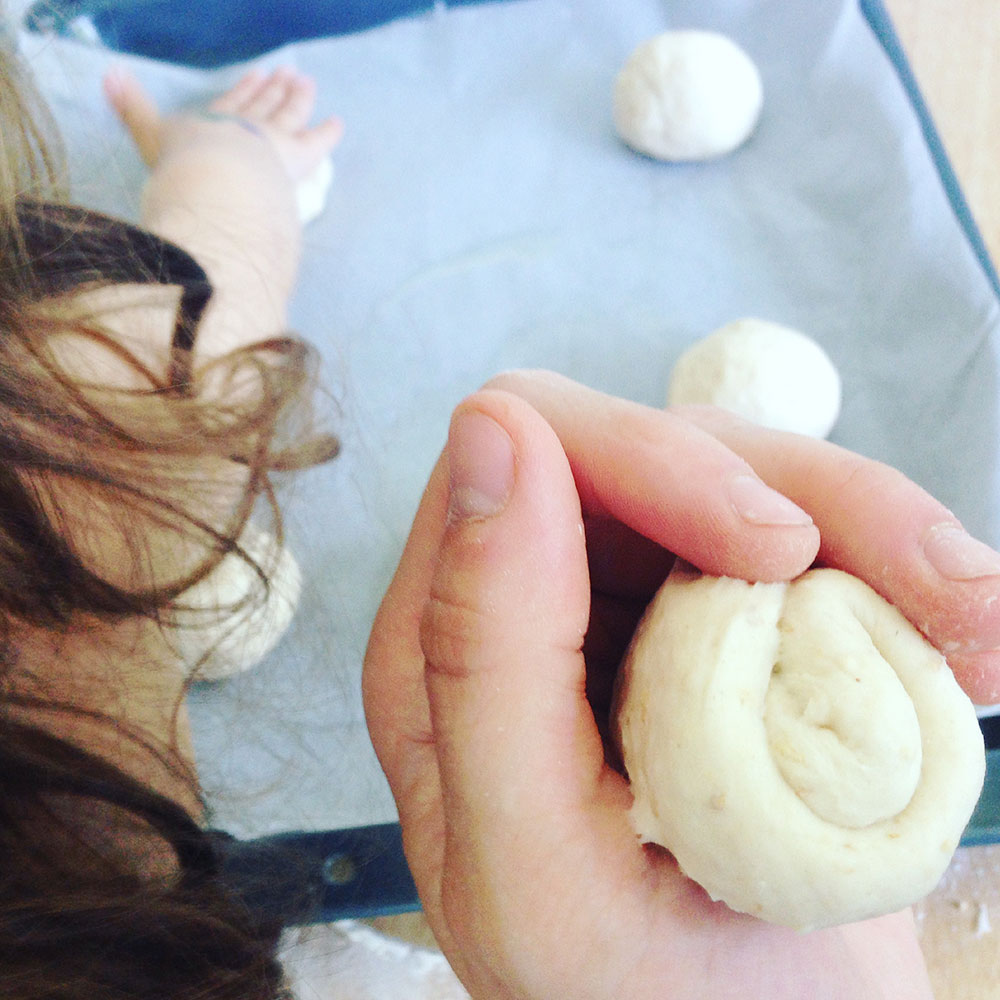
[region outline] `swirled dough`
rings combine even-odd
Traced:
[[[752,59],[726,35],[704,30],[673,30],[652,37],[634,49],[617,75],[613,91],[613,110],[616,129],[623,140],[633,148],[652,157],[670,161],[708,160],[732,152],[748,138],[758,122],[763,102],[763,90],[760,75]]]
[[[291,553],[269,533],[248,524],[240,538],[240,546],[267,578],[266,586],[256,568],[238,554],[228,553],[207,576],[178,596],[170,640],[189,673],[197,681],[217,681],[252,668],[269,653],[285,633],[294,615],[301,592],[302,581],[300,568]]]
[[[632,818],[640,839],[667,847],[688,876],[733,909],[802,930],[859,920],[906,907],[932,890],[945,870],[976,803],[984,779],[985,753],[975,711],[943,658],[898,611],[857,578],[833,569],[812,570],[790,583],[764,584],[704,576],[679,563],[647,610],[625,660],[618,693],[617,734],[634,795]]]
[[[815,341],[795,329],[765,320],[746,318],[729,323],[695,343],[680,356],[671,373],[667,393],[667,404],[707,404],[721,407],[763,426],[822,438],[827,436],[838,419],[841,403],[841,380],[837,369],[827,354]]]

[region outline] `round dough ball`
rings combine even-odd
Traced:
[[[270,652],[286,632],[294,615],[301,592],[302,580],[300,568],[291,553],[269,533],[248,525],[239,541],[243,550],[261,569],[268,579],[267,589],[255,568],[234,552],[226,555],[208,575],[178,596],[170,637],[173,645],[194,680],[217,681],[252,668]]]
[[[334,169],[331,156],[326,155],[312,171],[297,184],[295,194],[299,218],[302,225],[307,225],[320,216],[325,209],[328,192],[334,176]]]
[[[697,342],[680,356],[670,376],[667,395],[667,404],[710,404],[726,409],[763,426],[822,438],[827,436],[839,417],[841,402],[841,379],[833,362],[818,344],[801,332],[772,322],[749,318],[729,323]]]
[[[639,838],[670,849],[684,873],[735,910],[803,931],[902,910],[932,890],[945,870],[978,799],[985,773],[985,752],[975,710],[943,658],[901,614],[860,580],[834,569],[811,570],[790,583],[757,584],[705,576],[679,562],[646,612],[624,662],[617,698],[617,734],[634,795],[631,817]]]
[[[753,61],[735,42],[721,34],[700,30],[678,30],[662,33],[640,44],[629,56],[615,80],[613,95],[614,120],[621,138],[633,148],[652,157],[670,161],[694,161],[715,158],[733,151],[749,137],[758,121],[764,99],[761,77]]]

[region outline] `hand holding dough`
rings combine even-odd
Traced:
[[[902,909],[931,891],[945,870],[977,800],[984,779],[985,753],[975,712],[943,658],[898,611],[855,577],[833,569],[812,570],[790,583],[763,584],[703,576],[679,562],[649,608],[626,656],[618,698],[618,737],[634,795],[633,822],[641,839],[668,847],[685,873],[733,909],[802,930],[846,923]]]

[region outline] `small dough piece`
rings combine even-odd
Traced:
[[[334,174],[334,170],[331,156],[327,154],[308,175],[298,182],[295,192],[299,218],[303,226],[307,225],[320,216],[325,209],[327,196]]]
[[[617,735],[635,798],[631,816],[640,839],[670,849],[683,872],[733,909],[800,930],[832,926],[902,909],[930,892],[943,874],[976,804],[984,780],[985,752],[974,708],[942,657],[897,610],[858,579],[834,569],[813,569],[790,583],[760,584],[706,576],[679,562],[646,612],[626,657],[617,698]]]
[[[192,679],[199,681],[217,681],[251,669],[271,651],[287,630],[294,615],[301,592],[302,580],[300,568],[291,553],[269,533],[248,525],[240,539],[240,546],[261,569],[268,580],[267,589],[256,569],[236,553],[227,554],[208,575],[177,597],[170,639]]]
[[[676,30],[664,32],[640,44],[625,61],[616,79],[613,91],[614,119],[619,135],[629,146],[652,157],[669,161],[699,161],[719,157],[734,151],[750,136],[757,124],[763,104],[763,88],[758,68],[744,50],[723,34],[701,30]]]
[[[823,349],[813,340],[797,330],[765,320],[746,318],[725,325],[694,344],[681,355],[671,373],[667,393],[667,404],[710,404],[726,409],[762,426],[823,438],[829,434],[838,419],[841,405],[841,381],[837,368]]]

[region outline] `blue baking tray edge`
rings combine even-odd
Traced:
[[[888,13],[881,0],[859,0],[861,10],[894,67],[918,118],[928,148],[952,208],[996,296],[1000,301],[1000,279],[980,231],[974,219],[938,132]]]
[[[1000,747],[987,750],[986,759],[986,779],[976,807],[962,837],[961,845],[966,846],[1000,843]]]
[[[891,62],[916,114],[930,154],[954,213],[996,297],[1000,301],[1000,279],[984,240],[972,214],[933,120],[889,15],[882,0],[859,0],[860,9]],[[966,846],[1000,842],[1000,747],[987,750],[987,767],[985,783],[979,801],[962,838],[962,844]]]

